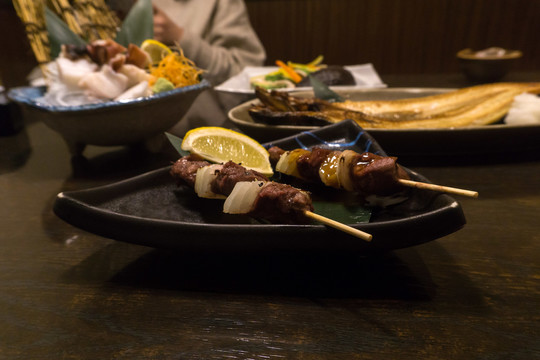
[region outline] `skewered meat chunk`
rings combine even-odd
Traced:
[[[188,155],[177,160],[173,165],[170,172],[172,176],[177,182],[179,184],[183,183],[189,185],[190,187],[194,187],[196,178],[196,174],[198,169],[211,165],[208,161],[203,160],[199,157],[194,155]]]
[[[283,223],[294,224],[305,223],[308,219],[304,216],[305,211],[313,211],[313,207],[311,198],[308,193],[288,185],[275,182],[271,182],[262,188],[257,197],[250,212],[251,216],[264,218],[271,222],[278,223]]]
[[[269,151],[272,161],[276,163],[276,170],[285,174],[297,177],[308,181],[319,182],[332,187],[357,192],[363,195],[390,195],[404,189],[397,179],[409,179],[408,175],[397,163],[395,157],[385,157],[367,152],[361,154],[350,150],[346,150],[342,152],[314,147],[312,150],[297,149],[290,151],[285,151],[277,147],[271,147]]]
[[[396,162],[396,157],[383,157],[368,152],[361,154],[356,153],[350,154],[351,159],[348,165],[349,177],[351,181],[352,190],[365,194],[388,195],[401,191],[404,187],[396,180],[401,179],[409,179],[408,175]],[[346,161],[347,154],[346,153],[343,161]]]
[[[269,160],[272,166],[275,167],[281,157],[286,151],[282,149],[277,146],[273,146],[268,149],[269,155]]]
[[[228,196],[232,191],[236,183],[243,181],[268,181],[268,178],[264,175],[256,171],[250,170],[231,161],[225,163],[213,181],[212,180],[211,188],[214,193],[222,194]]]
[[[297,160],[297,165],[300,176],[308,180],[313,181],[320,181],[320,170],[327,160],[333,156],[337,155],[339,152],[321,148],[313,148],[312,151],[308,151],[300,155]]]

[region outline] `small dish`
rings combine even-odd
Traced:
[[[278,67],[266,66],[264,67],[246,67],[238,74],[227,80],[223,83],[214,88],[217,91],[239,94],[254,94],[254,90],[250,84],[250,77],[269,73],[278,69]],[[360,64],[358,65],[352,65],[344,66],[344,68],[350,71],[357,85],[352,86],[346,86],[344,85],[332,86],[332,89],[365,88],[383,88],[387,85],[383,83],[372,64]],[[311,87],[294,87],[296,88],[281,90],[282,91],[299,91],[311,89]]]
[[[47,87],[18,87],[9,90],[8,97],[21,106],[24,118],[40,120],[63,137],[73,157],[82,154],[86,145],[110,146],[127,145],[139,143],[147,141],[164,132],[177,123],[188,110],[198,95],[210,86],[209,81],[203,80],[198,84],[179,88],[147,97],[124,101],[114,101],[76,106],[55,106],[44,103],[40,100],[45,93]]]
[[[477,51],[468,48],[462,50],[457,53],[461,68],[467,78],[475,82],[494,82],[500,80],[509,72],[516,61],[522,56],[522,52],[517,50],[509,50],[498,47],[492,47],[483,50]]]

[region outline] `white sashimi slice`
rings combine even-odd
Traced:
[[[221,194],[217,194],[212,191],[211,186],[212,181],[216,178],[219,172],[222,168],[222,165],[217,164],[213,165],[205,166],[198,169],[196,175],[194,189],[198,196],[203,198],[218,199],[224,199],[227,197]]]
[[[58,57],[55,62],[58,72],[59,80],[63,83],[69,88],[78,89],[80,80],[87,75],[96,71],[98,69],[98,65],[83,58],[76,60],[72,60],[62,57]]]
[[[116,101],[130,100],[151,95],[153,93],[152,92],[147,81],[142,81],[136,85],[131,87],[128,89],[115,99]]]
[[[79,81],[79,86],[87,90],[91,94],[101,98],[114,99],[121,95],[127,88],[128,80],[127,76],[114,71],[111,66],[106,64],[101,67],[100,71],[87,74]]]
[[[134,65],[130,64],[124,64],[116,71],[124,75],[128,78],[128,87],[131,87],[144,81],[148,82],[152,76],[148,72]]]
[[[225,201],[223,211],[230,214],[245,214],[250,212],[258,195],[267,182],[259,181],[253,181],[251,182],[237,182],[231,193]]]

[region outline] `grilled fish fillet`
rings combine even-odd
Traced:
[[[273,100],[283,103],[279,110],[269,104],[267,99],[258,98],[274,112],[284,109],[283,116],[314,116],[332,123],[348,119],[353,119],[361,126],[368,129],[373,128],[407,129],[418,128],[450,128],[492,124],[497,121],[507,113],[515,96],[524,93],[540,94],[540,82],[526,83],[512,83],[497,83],[473,86],[441,94],[409,99],[373,101],[349,101],[331,103],[316,99],[309,99],[311,103],[316,102],[320,111],[316,112],[303,110],[300,106],[305,104],[302,99],[292,97],[286,98],[282,96]]]
[[[348,101],[332,104],[337,108],[345,110],[358,112],[364,115],[354,119],[364,127],[381,128],[437,128],[460,127],[475,125],[485,125],[495,122],[506,114],[512,104],[514,97],[522,93],[540,93],[540,83],[494,83],[496,84],[479,85],[445,93],[421,98],[384,101]]]

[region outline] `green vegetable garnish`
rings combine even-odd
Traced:
[[[266,75],[264,79],[268,81],[275,81],[284,80],[288,80],[289,78],[285,76],[282,72],[276,72]]]
[[[152,88],[153,93],[158,93],[166,91],[173,90],[174,88],[174,84],[168,80],[164,78],[161,77],[156,80],[156,82]]]

